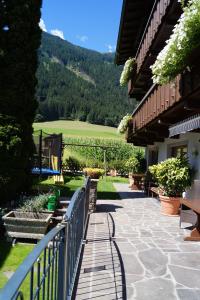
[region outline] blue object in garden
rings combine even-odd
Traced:
[[[39,174],[44,175],[60,175],[60,172],[59,171],[47,168],[40,168],[42,169],[38,168],[32,168],[32,174],[37,175],[41,175]]]

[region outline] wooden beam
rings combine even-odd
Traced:
[[[168,130],[164,130],[158,127],[157,130],[150,130],[149,128],[145,128],[144,132],[148,133],[146,134],[154,135],[156,137],[161,138],[165,138],[169,137],[169,132]]]

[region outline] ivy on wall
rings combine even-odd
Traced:
[[[35,96],[35,89],[37,82],[35,75],[37,68],[37,49],[39,48],[41,36],[41,31],[38,25],[41,15],[40,11],[42,0],[0,0],[0,199],[5,201],[12,198],[16,193],[26,190],[30,182],[30,178],[31,158],[33,154],[34,146],[32,138],[32,124],[34,120],[37,103]]]

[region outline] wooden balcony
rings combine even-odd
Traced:
[[[168,137],[168,127],[173,124],[193,115],[198,112],[200,112],[200,62],[197,61],[197,66],[191,70],[193,71],[185,71],[184,74],[178,76],[173,84],[169,84],[161,86],[153,85],[142,100],[133,113],[133,129],[129,131],[127,141],[132,143],[143,145],[152,143],[156,141],[161,141],[166,137]]]
[[[133,77],[130,81],[129,86],[129,95],[138,99],[136,100],[141,100],[144,95],[152,84],[150,67],[155,61],[158,54],[163,48],[167,39],[168,39],[171,33],[173,28],[176,23],[182,12],[181,6],[178,0],[157,0],[154,4],[151,14],[148,21],[143,35],[136,54],[137,69]]]

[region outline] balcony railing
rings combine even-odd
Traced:
[[[130,80],[128,90],[129,95],[135,98],[140,101],[147,91],[152,83],[151,77],[152,77],[150,66],[153,65],[159,52],[164,48],[166,40],[169,38],[173,28],[181,14],[182,11],[181,6],[178,0],[175,1],[171,0],[155,0],[154,5],[151,12],[138,48],[136,54],[136,63],[137,67]]]
[[[147,24],[142,38],[136,54],[137,64],[137,73],[138,73],[149,51],[151,46],[159,27],[161,24],[166,13],[166,11],[172,1],[173,0],[161,0],[159,1],[155,1],[152,11]]]
[[[79,262],[82,245],[87,224],[89,204],[89,199],[90,179],[87,179],[85,187],[78,189],[73,196],[68,207],[62,223],[58,226],[50,231],[36,246],[33,250],[19,267],[5,286],[0,293],[0,300],[21,300],[28,299],[32,300],[36,299],[49,300],[62,300],[71,299]]]
[[[136,130],[140,129],[160,115],[171,107],[177,102],[181,100],[180,91],[180,76],[178,76],[173,84],[169,84],[161,86],[153,85],[152,87],[146,95],[138,106],[133,115],[135,126],[134,125],[135,129]]]

